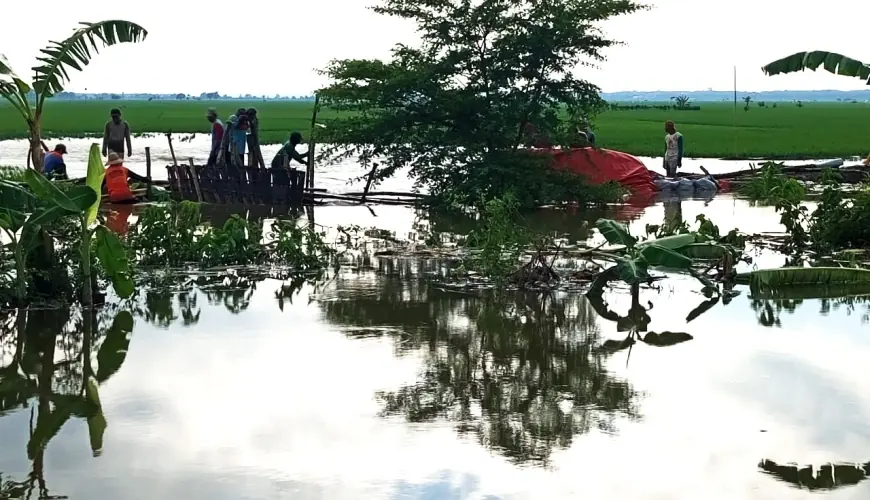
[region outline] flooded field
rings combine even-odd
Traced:
[[[557,498],[633,499],[857,499],[870,497],[869,397],[861,387],[870,348],[866,325],[870,311],[864,299],[771,301],[753,299],[745,287],[735,297],[708,302],[692,279],[673,278],[639,294],[649,317],[648,332],[689,334],[669,347],[650,339],[625,348],[621,321],[631,305],[629,294],[608,291],[599,301],[579,293],[473,292],[446,288],[440,281],[450,261],[366,255],[325,279],[314,283],[263,274],[203,273],[177,277],[168,288],[141,289],[131,302],[113,304],[100,311],[100,332],[92,342],[82,337],[79,311],[6,311],[0,315],[0,368],[7,381],[20,364],[54,365],[52,379],[33,394],[22,388],[0,394],[0,498],[133,499],[176,498],[252,499],[524,499]],[[703,213],[726,231],[734,226],[748,233],[780,230],[777,213],[729,196],[577,212],[542,210],[529,216],[528,224],[575,241],[589,238],[589,222],[601,216],[627,221],[635,235],[677,210],[687,222]],[[123,342],[130,315],[133,321],[128,348],[113,351],[124,363],[99,386],[106,427],[99,456],[92,456],[88,421],[75,415],[57,430],[57,409],[65,396],[81,393],[83,365],[101,356],[106,342]],[[464,234],[472,227],[471,221],[427,220],[405,206],[314,207],[314,221],[327,228],[351,224],[388,230],[403,238],[424,224],[434,232]],[[781,255],[758,251],[751,266],[782,266]],[[49,439],[43,452],[32,446],[37,439]],[[342,180],[337,169],[320,177]]]
[[[166,166],[171,164],[172,158],[166,138],[162,135],[146,137],[138,137],[133,139],[134,154],[125,161],[125,165],[143,176],[146,172],[145,147],[150,147],[152,162],[152,178],[164,181],[167,177]],[[317,167],[315,179],[318,187],[337,192],[352,189],[358,189],[364,182],[348,184],[348,178],[361,176],[368,172],[350,160],[341,164]],[[198,163],[205,163],[208,157],[211,139],[206,134],[188,135],[177,134],[172,142],[177,161],[186,163],[190,157]],[[69,152],[65,158],[70,177],[83,177],[86,172],[87,162],[90,145],[100,139],[78,139],[63,139],[51,142],[50,147],[59,142],[66,144]],[[701,173],[700,167],[703,166],[714,175],[749,168],[749,161],[730,161],[708,158],[685,158],[682,173]],[[27,160],[28,142],[21,140],[0,140],[0,165],[24,167]],[[383,182],[379,188],[385,190],[400,190],[409,188],[406,180],[398,177]],[[652,170],[664,174],[661,158],[638,157]],[[262,152],[266,163],[270,162],[279,149],[281,145],[262,145]],[[785,165],[799,165],[815,162],[809,161],[790,161]]]

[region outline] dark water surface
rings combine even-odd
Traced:
[[[101,456],[92,456],[86,421],[73,417],[31,461],[27,451],[32,427],[59,396],[81,391],[83,334],[76,312],[31,311],[19,320],[14,310],[1,314],[0,366],[9,366],[17,351],[45,366],[54,358],[53,383],[20,407],[7,397],[0,408],[0,482],[29,483],[31,474],[49,493],[77,500],[182,498],[239,499],[531,499],[554,498],[635,499],[857,499],[870,497],[870,483],[856,467],[801,471],[782,466],[792,461],[804,465],[870,461],[870,398],[863,388],[870,348],[866,327],[868,307],[862,300],[756,301],[746,291],[687,322],[687,316],[706,300],[691,279],[666,279],[659,290],[641,290],[640,303],[650,304],[648,332],[687,332],[693,339],[666,348],[642,343],[614,353],[613,345],[627,335],[618,328],[632,303],[624,292],[607,292],[601,302],[576,293],[508,293],[498,300],[493,294],[449,291],[437,283],[446,261],[367,257],[322,283],[201,275],[171,291],[140,291],[138,301],[100,311],[101,331],[91,352],[97,353],[106,328],[120,311],[130,311],[136,320],[125,362],[99,389],[107,426]],[[531,217],[533,226],[578,240],[588,237],[583,220],[604,216],[626,219],[637,234],[648,223],[660,223],[666,211],[680,210],[687,222],[703,212],[726,231],[735,225],[747,232],[777,230],[774,211],[723,198],[581,215],[543,211]],[[317,207],[317,224],[375,226],[406,235],[419,220],[410,208]],[[435,221],[429,225],[437,231],[461,232],[468,221]],[[761,254],[755,263],[764,267],[782,265],[781,257]]]

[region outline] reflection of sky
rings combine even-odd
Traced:
[[[451,423],[409,424],[398,418],[382,418],[375,393],[415,383],[424,357],[418,352],[397,357],[397,343],[392,336],[351,340],[335,325],[328,324],[316,303],[308,306],[306,289],[280,312],[273,294],[278,282],[259,283],[250,307],[236,316],[199,298],[203,313],[197,326],[159,329],[138,320],[123,369],[102,387],[101,396],[108,423],[103,456],[92,459],[84,421],[70,421],[48,447],[45,476],[52,493],[83,499],[125,498],[304,499],[490,499],[569,498],[679,500],[714,499],[805,499],[810,494],[782,485],[756,469],[760,458],[807,463],[870,460],[870,434],[866,425],[870,399],[864,384],[870,341],[860,315],[840,310],[821,318],[819,301],[805,301],[792,313],[781,311],[782,328],[759,326],[745,293],[726,306],[720,304],[687,325],[684,317],[704,300],[689,277],[662,282],[662,291],[644,291],[640,302],[654,301],[649,331],[686,331],[695,339],[673,347],[634,346],[627,367],[625,350],[611,357],[607,367],[642,393],[639,422],[618,418],[616,434],[595,431],[575,438],[570,448],[553,452],[549,468],[514,466],[496,452],[481,448],[473,438],[458,436]],[[727,231],[724,221],[736,221],[744,231],[776,230],[772,213],[721,197],[705,208],[699,201],[682,204],[686,221],[703,211]],[[30,414],[26,410],[0,418],[0,472],[23,480],[29,469],[25,451]],[[403,231],[414,215],[405,208],[383,207],[376,218],[362,220],[366,208],[317,208],[318,223],[333,226],[355,217],[359,223]],[[870,483],[826,494],[836,500],[867,498]],[[644,224],[660,222],[663,208],[656,206],[631,229],[640,235]],[[459,332],[475,322],[458,311],[450,314],[451,331]],[[630,304],[626,297],[611,293],[606,296],[612,310],[624,314]],[[620,338],[613,324],[601,320],[603,338]],[[377,292],[378,278],[369,275],[364,286],[370,299]],[[350,289],[330,295],[331,300],[353,300]],[[333,286],[354,287],[354,280],[342,277]]]

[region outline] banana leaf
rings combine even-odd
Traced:
[[[647,264],[645,261],[625,258],[620,259],[615,267],[617,275],[619,279],[629,284],[636,284],[648,280],[650,276],[649,276]]]
[[[817,466],[799,466],[793,463],[785,464],[779,464],[771,460],[764,459],[757,466],[765,473],[797,488],[813,491],[832,490],[852,486],[864,481],[870,473],[870,462],[859,464],[838,463],[834,464],[829,463]]]
[[[673,250],[679,249],[691,244],[695,243],[695,236],[692,234],[678,234],[676,235],[668,236],[660,238],[648,240],[640,243],[636,246],[640,249],[645,246],[654,245]]]
[[[105,175],[105,168],[102,161],[98,144],[94,143],[90,149],[87,170],[86,185],[96,193],[96,201],[87,208],[87,223],[89,226],[95,222],[100,205],[103,179]]]
[[[104,382],[107,380],[119,370],[125,359],[129,346],[130,340],[129,336],[132,331],[134,322],[132,316],[129,311],[121,311],[116,316],[97,354],[98,367],[96,375],[97,382]]]
[[[703,314],[708,311],[718,303],[721,297],[716,296],[701,303],[687,315],[686,320],[686,324],[692,321]]]
[[[710,243],[695,243],[675,249],[680,254],[695,260],[718,260],[730,253],[736,256],[736,251],[728,246]]]
[[[671,249],[654,244],[649,244],[639,249],[640,255],[650,266],[684,270],[691,268],[693,261],[689,258]]]
[[[748,284],[754,292],[796,287],[840,285],[866,285],[866,291],[870,294],[870,270],[854,268],[830,267],[788,267],[783,268],[759,270],[747,273],[741,273],[736,276],[736,283],[741,284]]]
[[[96,254],[104,270],[111,280],[115,291],[121,298],[129,298],[136,289],[132,277],[132,273],[126,253],[117,235],[104,226],[100,225],[95,229],[96,243]]]
[[[609,339],[603,342],[601,346],[602,350],[609,353],[614,353],[628,348],[635,344],[634,336],[629,336],[622,340],[617,340]]]
[[[814,285],[799,286],[784,288],[769,288],[765,287],[754,290],[753,289],[748,298],[756,300],[802,300],[825,299],[835,299],[849,297],[866,297],[870,300],[870,286],[865,283],[856,283],[852,284]]]
[[[637,243],[637,239],[630,235],[629,231],[625,225],[616,221],[609,219],[597,219],[596,226],[603,236],[610,244],[623,245],[628,247],[632,247]]]
[[[821,66],[825,71],[839,75],[859,78],[870,84],[870,66],[858,60],[836,53],[825,51],[805,51],[796,53],[765,65],[761,70],[769,76],[799,72],[805,70],[815,70]]]

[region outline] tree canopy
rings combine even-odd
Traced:
[[[354,157],[365,165],[380,160],[376,180],[393,175],[400,168],[408,167],[410,176],[434,195],[459,204],[476,204],[483,198],[499,196],[511,190],[524,203],[587,199],[593,191],[578,180],[545,169],[546,157],[518,147],[528,143],[530,129],[553,144],[566,145],[575,140],[578,131],[605,106],[597,86],[574,75],[576,66],[590,66],[605,59],[603,50],[618,43],[605,36],[597,24],[613,16],[635,12],[646,7],[630,0],[384,0],[374,12],[415,21],[421,41],[420,46],[396,45],[389,60],[333,60],[323,72],[332,83],[320,91],[321,103],[342,112],[327,125],[330,146],[320,156],[330,161]]]

